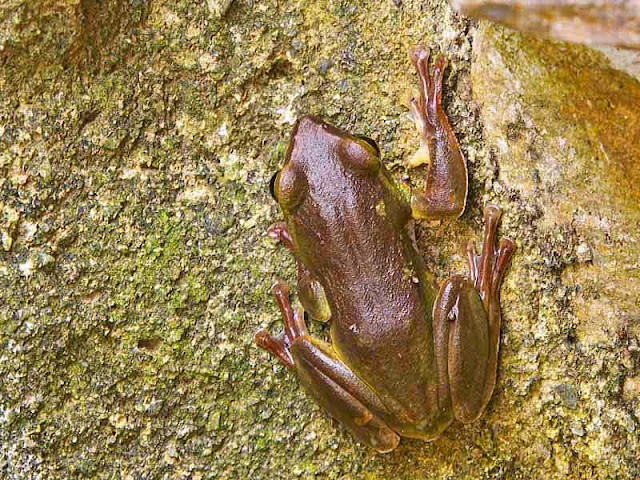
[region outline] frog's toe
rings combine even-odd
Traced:
[[[511,261],[511,259],[516,249],[516,244],[512,239],[503,237],[500,241],[492,274],[491,294],[495,295],[498,293],[505,273]]]
[[[470,242],[467,247],[467,255],[471,280],[485,302],[498,295],[500,286],[505,272],[516,249],[515,242],[507,238],[502,238],[498,244],[497,237],[497,231],[502,213],[499,207],[492,205],[487,205],[484,210],[485,224],[484,237],[481,254],[477,255],[475,243]]]
[[[425,47],[421,45],[417,45],[411,55],[413,63],[423,76],[427,80],[429,77],[428,70],[428,66],[430,54],[430,49]]]
[[[267,330],[261,330],[255,334],[255,344],[268,351],[278,358],[288,369],[293,369],[294,365],[294,362],[288,347],[285,341],[284,335],[282,332],[280,335],[276,336],[271,335]]]
[[[293,243],[291,236],[288,230],[284,221],[278,221],[269,226],[267,230],[267,236],[278,242],[280,242],[285,245],[288,249],[292,251],[294,250]]]

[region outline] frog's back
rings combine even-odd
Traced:
[[[379,217],[375,209],[368,209],[370,215],[358,225],[375,227],[370,230],[360,231],[357,237],[352,237],[340,267],[327,272],[324,284],[341,286],[328,294],[335,313],[331,329],[331,335],[336,352],[361,378],[374,388],[389,408],[396,411],[394,417],[405,418],[409,425],[424,423],[431,424],[438,415],[438,411],[426,411],[437,404],[437,373],[432,331],[432,307],[435,294],[431,278],[426,274],[422,260],[416,253],[406,232],[397,228],[383,217]]]
[[[406,229],[411,209],[380,163],[377,153],[370,145],[312,117],[305,117],[298,124],[278,183],[280,204],[286,212],[285,217],[300,259],[324,287],[331,310],[331,335],[334,348],[340,359],[376,392],[390,411],[389,425],[401,434],[429,438],[438,434],[450,420],[447,392],[440,392],[434,352],[431,311],[436,291],[432,277],[425,270],[422,259],[414,249]]]
[[[380,171],[376,177],[336,176],[329,184],[336,193],[330,203],[321,203],[322,195],[314,196],[310,187],[310,201],[302,207],[298,218],[314,218],[313,231],[309,230],[302,236],[310,242],[300,250],[314,253],[307,255],[301,254],[305,263],[324,287],[332,311],[331,335],[334,348],[340,358],[363,380],[373,388],[393,414],[389,421],[396,424],[399,419],[404,419],[403,425],[390,425],[404,435],[421,436],[420,424],[439,430],[439,409],[446,413],[447,407],[439,408],[437,398],[444,396],[439,393],[432,334],[431,310],[436,291],[431,276],[425,271],[422,259],[415,251],[401,218],[396,216],[408,207],[388,180],[386,172]],[[293,230],[298,233],[309,226],[294,220]]]

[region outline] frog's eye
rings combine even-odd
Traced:
[[[277,202],[277,199],[275,189],[275,185],[277,178],[277,177],[280,172],[281,171],[276,171],[271,178],[269,183],[269,187],[270,193],[273,199]]]
[[[377,158],[378,156],[379,158],[381,154],[380,149],[377,143],[372,139],[366,136],[362,135],[356,135],[356,137],[364,141],[373,148],[376,153]]]
[[[286,211],[293,211],[299,205],[308,189],[308,187],[305,176],[299,173],[295,167],[290,164],[284,166],[278,173],[274,182],[274,195],[279,205]]]
[[[379,158],[380,152],[374,141],[365,137],[346,137],[341,139],[337,147],[337,152],[339,157],[344,165],[352,170],[370,175],[375,175],[378,171],[380,164]]]

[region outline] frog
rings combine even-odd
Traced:
[[[426,165],[425,188],[412,188],[395,179],[381,162],[380,147],[370,138],[347,133],[314,116],[304,115],[295,123],[282,168],[271,177],[270,190],[285,217],[268,228],[267,235],[290,250],[296,260],[298,302],[292,303],[290,285],[277,279],[271,289],[283,319],[284,330],[276,336],[264,329],[255,334],[255,342],[296,373],[305,391],[360,442],[382,453],[394,450],[402,437],[433,441],[455,420],[468,424],[478,419],[488,404],[496,382],[501,323],[500,288],[516,247],[514,240],[496,237],[502,212],[497,205],[484,206],[484,236],[480,255],[473,240],[465,246],[469,275],[453,274],[440,286],[417,249],[412,226],[416,218],[442,222],[457,219],[465,211],[468,188],[467,164],[442,103],[443,80],[448,61],[442,54],[430,63],[430,50],[419,45],[411,56],[419,77],[419,93],[411,98],[410,109],[420,135],[420,146],[412,161]],[[310,335],[306,322],[305,316],[329,324],[329,342]]]

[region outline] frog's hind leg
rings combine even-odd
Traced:
[[[302,262],[295,250],[291,236],[284,222],[280,221],[271,225],[267,231],[268,236],[282,243],[285,247],[291,251],[296,259],[297,267],[297,281],[298,295],[305,310],[312,319],[322,322],[328,322],[331,315],[330,307],[323,288],[313,275]]]
[[[288,286],[281,282],[276,282],[273,290],[283,315],[285,327],[282,334],[274,337],[264,330],[256,334],[256,344],[277,356],[289,368],[296,371],[306,391],[333,417],[345,426],[362,442],[381,452],[392,451],[399,443],[399,436],[381,419],[380,414],[388,413],[377,395],[349,369],[335,354],[331,346],[310,336],[305,326],[302,309],[293,309],[290,303]]]
[[[448,384],[455,417],[465,423],[473,421],[480,416],[491,396],[496,379],[500,331],[500,285],[515,249],[514,241],[504,238],[497,244],[496,232],[501,213],[498,207],[490,205],[485,208],[485,229],[482,255],[477,255],[472,242],[467,249],[470,271],[470,279],[454,275],[442,286],[434,305],[433,324],[439,377],[441,384]]]
[[[410,166],[416,166],[424,163],[428,163],[425,192],[414,191],[411,200],[412,211],[415,218],[434,220],[459,217],[465,209],[468,185],[466,162],[442,104],[442,94],[443,76],[447,66],[446,60],[442,55],[436,59],[432,75],[429,70],[429,50],[418,46],[413,55],[413,61],[420,79],[420,96],[412,100],[411,105],[412,114],[421,137],[419,150],[412,156],[409,162]]]

